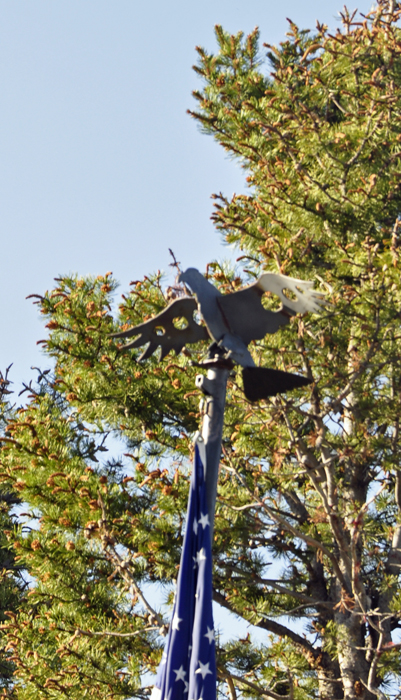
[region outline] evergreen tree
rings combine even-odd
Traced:
[[[217,646],[217,663],[221,694],[230,697],[345,700],[399,697],[400,659],[396,631],[400,628],[401,504],[400,418],[401,404],[400,270],[401,148],[401,36],[398,3],[382,1],[366,18],[343,12],[343,28],[332,34],[321,24],[313,34],[291,24],[287,38],[278,48],[268,46],[268,67],[259,56],[258,33],[231,36],[217,26],[218,54],[199,49],[197,70],[203,81],[194,118],[243,164],[249,184],[248,192],[229,199],[217,194],[214,221],[228,243],[235,243],[241,253],[236,270],[210,264],[211,279],[223,292],[235,289],[267,270],[316,281],[330,302],[324,313],[294,318],[288,328],[252,346],[255,359],[264,366],[303,373],[313,380],[311,387],[253,405],[244,398],[239,375],[230,379],[214,536],[214,596],[217,603],[265,633],[261,644],[250,635]],[[1,457],[1,480],[28,504],[32,527],[13,536],[18,562],[28,570],[34,582],[18,613],[10,616],[6,628],[19,698],[140,698],[149,695],[149,677],[160,661],[169,616],[152,605],[152,586],[161,585],[170,604],[177,571],[187,495],[192,436],[199,424],[199,397],[186,353],[157,362],[154,356],[139,365],[137,351],[123,353],[109,333],[139,323],[164,308],[173,291],[164,292],[159,274],[134,283],[122,300],[118,320],[113,320],[109,302],[116,285],[109,274],[95,279],[59,278],[55,289],[37,299],[50,331],[42,344],[55,363],[54,374],[41,374],[28,402],[9,422]]]
[[[0,627],[7,620],[6,616],[17,611],[27,584],[23,573],[15,560],[13,549],[9,542],[12,538],[12,533],[15,527],[15,517],[12,513],[12,509],[19,504],[20,500],[17,493],[11,489],[0,488]],[[0,371],[0,433],[5,441],[9,438],[4,436],[6,426],[12,414],[12,407],[9,401],[9,396],[13,393],[10,389],[11,382],[9,378],[10,367],[8,367],[4,375]],[[0,690],[6,694],[12,686],[14,666],[7,649],[8,640],[4,632],[0,631]]]

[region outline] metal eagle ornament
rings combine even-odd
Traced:
[[[213,340],[209,353],[209,360],[197,366],[209,367],[214,366],[229,369],[236,363],[242,367],[244,393],[248,400],[256,401],[309,384],[311,380],[299,375],[263,367],[257,367],[248,349],[251,340],[262,340],[266,334],[274,334],[280,327],[289,323],[290,317],[298,313],[319,312],[324,302],[324,296],[312,288],[313,282],[296,279],[281,274],[265,273],[254,283],[235,292],[224,295],[195,268],[189,268],[178,276],[178,282],[187,285],[195,296],[180,297],[168,305],[166,309],[151,319],[128,330],[112,335],[117,338],[128,338],[136,335],[135,340],[123,346],[123,351],[149,344],[138,360],[149,358],[160,346],[162,359],[173,349],[177,355],[187,345],[206,340]],[[262,297],[267,292],[277,295],[283,304],[275,311],[263,308]],[[196,311],[200,313],[206,326],[201,325],[193,318]],[[179,327],[177,320],[185,318],[186,327]]]

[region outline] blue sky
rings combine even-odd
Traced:
[[[300,26],[314,29],[317,18],[335,29],[341,4],[339,0],[283,0],[279,3],[268,0],[216,0],[190,1],[79,0],[0,0],[0,80],[2,99],[0,118],[0,202],[2,237],[2,261],[0,281],[1,322],[0,370],[14,362],[11,378],[18,385],[32,377],[31,365],[48,366],[35,343],[45,335],[37,310],[25,296],[53,287],[53,278],[63,273],[100,274],[111,269],[125,291],[130,281],[159,268],[168,270],[170,246],[184,266],[197,266],[203,271],[208,261],[234,255],[223,247],[210,221],[212,192],[223,191],[226,195],[245,190],[242,172],[209,137],[202,135],[185,111],[194,105],[190,93],[201,85],[190,67],[196,60],[196,44],[215,51],[214,26],[217,22],[230,32],[261,30],[261,42],[278,43],[285,37],[288,16]],[[371,3],[361,0],[358,8],[366,13]]]

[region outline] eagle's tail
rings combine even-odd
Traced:
[[[284,393],[293,389],[308,385],[313,381],[302,376],[278,370],[260,367],[245,367],[242,372],[244,391],[246,398],[251,401],[257,401],[280,393]]]

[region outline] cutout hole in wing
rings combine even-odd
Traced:
[[[188,320],[184,317],[175,317],[172,322],[174,327],[178,330],[183,330],[187,328],[189,324],[188,325]]]
[[[165,335],[165,330],[162,326],[158,326],[153,329],[153,333],[158,336],[162,336]]]
[[[275,294],[271,292],[267,291],[268,292],[264,292],[261,298],[261,302],[264,309],[271,311],[277,311],[282,307],[282,303],[279,297]]]
[[[286,288],[285,287],[282,291],[283,295],[289,300],[292,301],[298,301],[298,297],[296,295],[293,291]]]
[[[202,323],[202,317],[198,308],[196,308],[193,313],[193,319],[197,325],[201,325]]]

